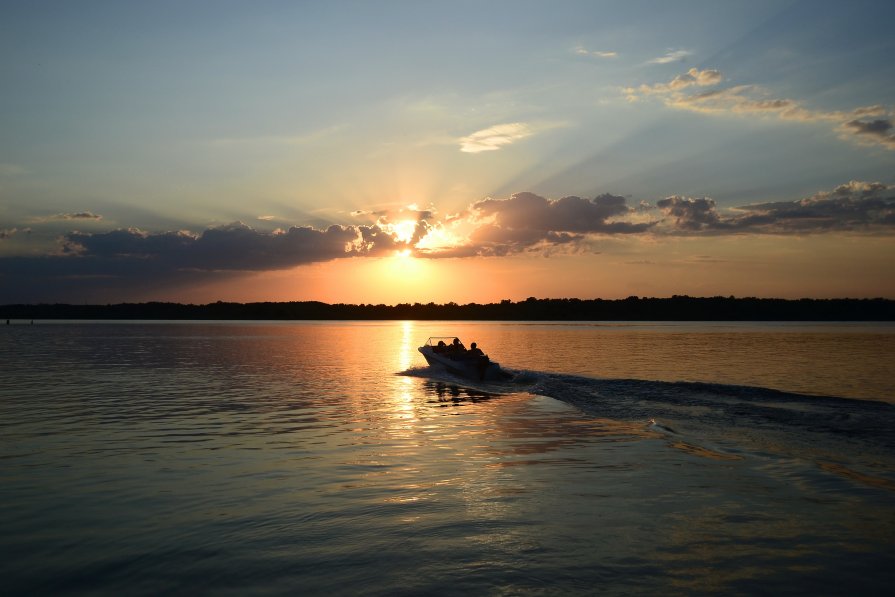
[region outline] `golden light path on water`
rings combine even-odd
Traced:
[[[413,360],[413,355],[417,352],[414,345],[417,341],[414,337],[414,325],[412,321],[404,321],[400,323],[401,335],[401,341],[397,355],[397,366],[396,371],[405,371],[409,369]],[[398,392],[395,397],[395,403],[398,411],[402,413],[406,418],[415,420],[413,388],[416,380],[408,376],[399,376]]]

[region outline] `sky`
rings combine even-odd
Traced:
[[[895,3],[884,1],[453,1],[96,1],[0,1],[0,304],[318,300],[331,303],[491,302],[539,297],[618,298],[629,296],[895,297]]]

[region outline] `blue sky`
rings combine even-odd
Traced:
[[[771,268],[752,294],[762,295],[766,287],[793,296],[895,293],[895,287],[872,281],[893,264],[895,45],[890,32],[895,4],[886,2],[3,2],[0,22],[0,277],[8,283],[0,300],[264,299],[264,283],[254,295],[227,290],[240,276],[291,270],[292,280],[307,277],[312,265],[348,259],[371,264],[397,250],[430,262],[464,259],[506,269],[511,261],[522,279],[539,258],[551,254],[568,269],[569,281],[586,271],[616,272],[598,285],[507,284],[504,295],[523,297],[535,292],[583,296],[746,291],[745,287],[711,282],[724,277],[705,263],[718,243],[738,243],[739,255],[764,254],[755,247],[801,238],[823,247],[844,246],[867,269],[865,284],[785,286],[777,279],[787,268]],[[693,246],[680,258],[693,263],[677,287],[657,271],[632,273],[622,266],[636,254],[638,263],[662,266],[661,256]],[[195,257],[200,243],[182,240],[162,253],[150,247],[179,233],[196,241],[208,230],[229,230],[234,243],[218,246],[214,263]],[[291,227],[308,227],[320,239],[336,224],[348,239],[343,250],[308,245],[281,247]],[[338,300],[340,286],[331,282],[325,291],[307,280],[290,287],[271,282],[268,298]],[[823,215],[765,207],[762,220],[744,220],[738,207],[825,201]],[[514,194],[533,193],[549,211],[524,211],[555,223],[550,230],[507,214],[524,205]],[[574,203],[553,203],[568,196],[584,198],[590,229],[547,215]],[[452,299],[403,285],[399,294],[379,293],[383,301]],[[420,225],[413,239],[400,234],[395,226],[406,220]],[[235,257],[246,251],[245,239],[263,256],[249,263]],[[601,196],[624,197],[610,212]],[[499,201],[499,210],[480,210],[485,200]],[[129,250],[114,246],[113,240],[128,240]],[[451,261],[451,276],[465,267]],[[635,228],[606,225],[623,221]]]

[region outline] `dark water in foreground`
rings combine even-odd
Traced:
[[[895,579],[895,327],[889,324],[762,325],[758,324],[532,324],[428,322],[50,324],[0,327],[0,577],[3,594],[512,594],[887,593]],[[415,349],[430,335],[455,334],[478,342],[517,377],[507,384],[469,384],[428,368]]]

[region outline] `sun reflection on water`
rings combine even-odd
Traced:
[[[397,376],[397,382],[394,400],[396,411],[404,420],[416,421],[414,394],[414,379],[406,376]],[[405,371],[409,369],[412,363],[415,350],[414,333],[414,321],[402,321],[401,326],[401,338],[397,353],[397,371]]]

